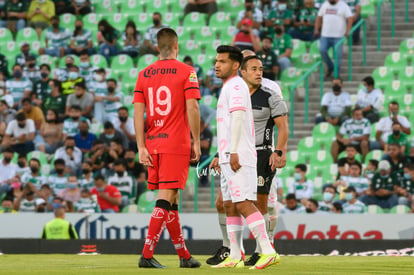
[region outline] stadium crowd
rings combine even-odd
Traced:
[[[146,187],[146,169],[138,162],[130,96],[135,80],[115,71],[115,59],[127,55],[133,62],[133,66],[142,69],[140,61],[149,55],[157,56],[156,33],[169,24],[163,22],[166,12],[153,11],[147,13],[152,19],[147,29],[137,27],[137,21],[129,18],[121,28],[116,28],[107,17],[103,16],[94,24],[85,27],[90,13],[99,14],[99,1],[79,0],[0,0],[0,27],[10,31],[16,41],[19,33],[31,27],[43,43],[36,52],[30,40],[22,42],[16,55],[10,55],[4,46],[0,47],[0,138],[2,157],[0,164],[0,197],[2,212],[17,211],[46,212],[64,204],[68,211],[119,212],[130,204],[135,203]],[[303,163],[294,166],[294,178],[287,189],[279,179],[278,193],[282,203],[280,207],[282,213],[299,212],[327,212],[360,213],[366,211],[366,205],[375,204],[389,209],[400,203],[413,209],[414,169],[410,161],[414,153],[407,136],[412,133],[407,118],[399,114],[398,101],[389,102],[389,116],[380,117],[382,91],[377,89],[373,78],[369,76],[363,80],[356,104],[352,106],[349,94],[342,90],[342,79],[333,79],[332,91],[324,94],[320,116],[316,122],[326,122],[338,128],[338,135],[331,147],[333,160],[338,163],[338,176],[336,181],[324,184],[322,194],[313,193],[313,180],[307,178],[307,165]],[[262,60],[264,77],[279,81],[282,72],[295,64],[292,54],[294,41],[300,40],[309,47],[318,39],[320,55],[328,68],[326,77],[330,77],[334,66],[328,54],[329,49],[344,36],[348,36],[350,27],[360,19],[361,8],[359,0],[264,0],[258,1],[246,0],[231,20],[236,30],[227,43],[255,51]],[[213,138],[215,134],[215,107],[222,83],[215,75],[214,67],[197,65],[198,57],[183,49],[180,59],[196,69],[202,96],[200,107],[202,119],[202,162],[215,148]],[[215,1],[190,1],[181,12],[189,17],[195,11],[208,14],[210,21],[218,11],[222,11]],[[372,148],[385,150],[384,161],[370,160],[364,169],[365,157]],[[62,18],[69,13],[77,17],[68,28],[62,26]],[[377,123],[376,142],[368,142],[372,123]],[[325,17],[332,6],[338,9],[336,16]],[[359,43],[359,30],[352,37],[354,43]],[[208,178],[202,178],[201,185],[206,186]],[[339,159],[340,153],[345,150],[347,155]],[[98,61],[90,56],[102,56]]]

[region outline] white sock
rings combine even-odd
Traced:
[[[227,217],[227,229],[230,242],[230,258],[238,260],[241,259],[242,243],[243,222],[243,218],[241,217]]]
[[[256,241],[260,247],[262,254],[271,254],[275,253],[275,251],[271,245],[266,230],[265,222],[263,217],[259,211],[258,211],[245,218],[248,225],[249,229],[252,233],[256,240]]]
[[[220,229],[221,229],[223,240],[223,246],[229,248],[230,246],[230,241],[228,237],[227,227],[226,222],[226,214],[224,213],[218,213]]]
[[[267,213],[263,215],[263,216],[265,223],[266,228],[266,232],[269,232],[269,214]],[[259,253],[260,255],[262,252],[259,244],[256,240],[256,247],[255,252]]]
[[[273,245],[274,241],[274,231],[276,227],[277,223],[277,209],[275,208],[269,208],[269,227],[268,232],[269,240]]]

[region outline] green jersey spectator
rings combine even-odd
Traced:
[[[8,63],[7,59],[4,55],[0,53],[0,72],[3,73],[4,77],[7,78],[9,77],[8,67]]]
[[[120,49],[118,41],[121,37],[121,33],[112,26],[106,19],[101,19],[98,24],[98,28],[100,32],[100,35],[98,35],[98,41],[100,44],[98,53],[106,57],[106,58],[109,64],[109,58],[113,56],[118,55]]]
[[[277,20],[281,20],[282,21],[285,28],[289,28],[292,24],[293,15],[293,11],[289,8],[288,1],[286,0],[279,0],[276,5],[271,11],[266,21],[266,27],[270,27],[274,26]]]
[[[40,79],[34,82],[33,87],[32,93],[32,97],[31,97],[34,104],[39,107],[42,107],[45,100],[50,94],[51,93],[51,89],[49,85],[49,83],[51,80],[49,76],[50,74],[50,66],[47,64],[41,64],[39,73]]]
[[[56,110],[58,114],[58,121],[62,121],[65,115],[66,101],[66,96],[62,95],[61,90],[61,85],[60,81],[53,79],[49,81],[49,87],[51,91],[49,95],[47,95],[43,100],[43,96],[42,98],[43,104],[43,112],[46,114],[47,111],[51,109]]]
[[[26,62],[26,59],[30,58],[28,57],[33,57],[36,61],[37,56],[30,51],[30,44],[26,42],[23,42],[20,49],[20,53],[15,57],[15,64],[20,64],[21,66],[25,66]]]
[[[411,164],[407,164],[404,168],[404,174],[401,180],[399,188],[397,188],[398,192],[400,196],[398,200],[398,204],[402,205],[406,205],[411,208],[411,211],[414,211],[414,198],[413,200],[414,194],[414,163],[409,163]]]
[[[272,50],[271,48],[273,43],[273,41],[271,37],[264,37],[262,40],[262,46],[261,50],[256,53],[259,58],[261,59],[263,66],[263,77],[273,80],[275,80],[278,75],[279,69],[278,57],[276,55]]]
[[[47,223],[44,228],[42,234],[42,239],[51,240],[63,240],[78,239],[78,235],[71,223],[65,220],[65,209],[63,206],[59,206],[54,210],[55,218]]]
[[[46,54],[55,57],[63,57],[67,51],[68,43],[71,33],[66,29],[60,26],[60,20],[58,16],[54,16],[51,20],[51,26],[45,30],[45,48],[39,48],[39,54],[41,55]]]
[[[275,20],[274,33],[272,34],[273,44],[272,48],[274,52],[278,57],[278,61],[280,66],[280,70],[281,72],[291,66],[290,58],[292,53],[293,47],[292,37],[289,34],[285,33],[285,28],[281,20]]]
[[[302,40],[307,41],[314,41],[314,34],[313,36],[315,22],[317,17],[318,11],[314,6],[314,0],[305,0],[304,2],[305,6],[298,12],[296,19],[293,23],[294,27],[288,32],[293,38]]]
[[[389,135],[387,143],[385,144],[384,151],[387,152],[389,151],[389,148],[388,148],[390,144],[399,144],[400,146],[400,150],[401,154],[408,155],[409,155],[410,149],[410,143],[408,139],[406,134],[402,133],[400,123],[397,121],[393,123],[392,128],[392,134]]]
[[[27,15],[27,5],[26,1],[13,0],[9,0],[8,2],[7,0],[4,9],[6,23],[6,27],[13,33],[18,33],[16,32],[24,28],[26,24],[25,20]]]

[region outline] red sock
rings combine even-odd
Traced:
[[[154,250],[159,240],[160,236],[164,229],[168,218],[169,211],[163,208],[156,206],[153,211],[149,224],[148,232],[142,254],[143,254],[143,257],[149,259],[153,257]]]
[[[189,252],[186,247],[180,222],[178,212],[177,210],[171,210],[169,213],[168,222],[167,220],[166,226],[170,235],[172,241],[179,257],[183,257],[185,259],[189,259],[191,256]],[[174,204],[173,207],[174,209]]]

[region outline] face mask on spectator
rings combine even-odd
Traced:
[[[409,173],[404,173],[404,178],[408,180],[411,180],[411,177]]]
[[[18,161],[17,163],[20,168],[24,168],[25,166],[25,162],[23,161]]]
[[[21,128],[25,128],[26,124],[24,123],[22,124],[18,123],[18,127]]]
[[[280,4],[279,3],[278,8],[280,11],[285,11],[287,8],[287,4]]]
[[[109,139],[110,139],[114,138],[114,134],[109,134],[111,135],[105,134],[105,136]]]
[[[91,202],[92,201],[88,198],[80,198],[79,202],[83,204],[87,204]]]
[[[80,62],[80,67],[85,68],[89,67],[90,66],[89,62]]]
[[[16,78],[21,78],[22,76],[22,72],[19,70],[15,70],[13,73],[13,77]]]
[[[341,91],[341,86],[337,84],[334,84],[332,88],[334,93],[339,94]]]
[[[34,63],[29,63],[28,66],[30,68],[34,68],[36,64]]]
[[[302,179],[302,175],[299,173],[294,173],[294,178],[297,182],[298,181]]]
[[[369,92],[368,91],[367,87],[365,86],[364,85],[361,89],[361,91],[363,91],[365,93]]]
[[[75,183],[68,183],[68,185],[67,185],[69,189],[73,189],[72,190],[76,188],[77,186],[77,184]]]
[[[39,168],[37,167],[32,166],[34,167],[30,167],[31,172],[34,174],[36,174],[39,170]]]
[[[399,136],[400,134],[400,130],[393,130],[393,135],[395,136]]]
[[[113,93],[115,90],[115,88],[113,87],[109,87],[107,88],[109,93]]]
[[[350,192],[346,193],[345,194],[345,198],[348,202],[349,201],[353,199],[353,194]]]
[[[156,27],[157,26],[160,24],[160,20],[158,19],[153,19],[153,23]]]
[[[126,158],[126,161],[129,162],[134,162],[135,159],[133,158]]]
[[[278,35],[282,34],[283,31],[282,30],[280,27],[276,27],[275,29],[275,33]]]
[[[52,25],[53,28],[58,28],[59,26],[59,22],[53,22]]]
[[[336,0],[329,0],[329,2],[331,5],[335,5],[336,4]]]
[[[3,158],[4,160],[7,164],[11,162],[11,158],[9,157],[5,157]]]
[[[53,203],[52,205],[53,209],[55,209],[59,207],[64,206],[60,203]]]
[[[75,25],[75,30],[78,31],[82,30],[82,26],[78,25],[76,27]]]
[[[94,77],[95,81],[99,82],[103,81],[103,76],[100,74],[95,74]]]
[[[68,76],[69,78],[69,79],[73,80],[78,78],[79,75],[78,72],[69,72]]]
[[[123,171],[115,171],[118,176],[118,177],[122,177],[124,173]]]
[[[310,208],[306,208],[306,213],[313,213],[312,209]]]
[[[56,169],[55,169],[57,174],[61,174],[65,171],[64,170],[63,168],[58,168]]]
[[[105,188],[106,187],[98,187],[96,188],[98,192],[104,192]]]
[[[323,195],[323,200],[326,201],[331,201],[333,198],[333,194],[328,192],[324,192]]]
[[[80,133],[80,135],[84,137],[88,135],[88,130],[81,130]]]
[[[119,117],[119,120],[122,122],[126,122],[128,118],[129,117]]]
[[[85,174],[87,174],[91,171],[88,169],[82,169],[82,173]]]
[[[49,75],[49,73],[43,72],[41,72],[40,76],[41,74],[41,78],[47,78]]]

